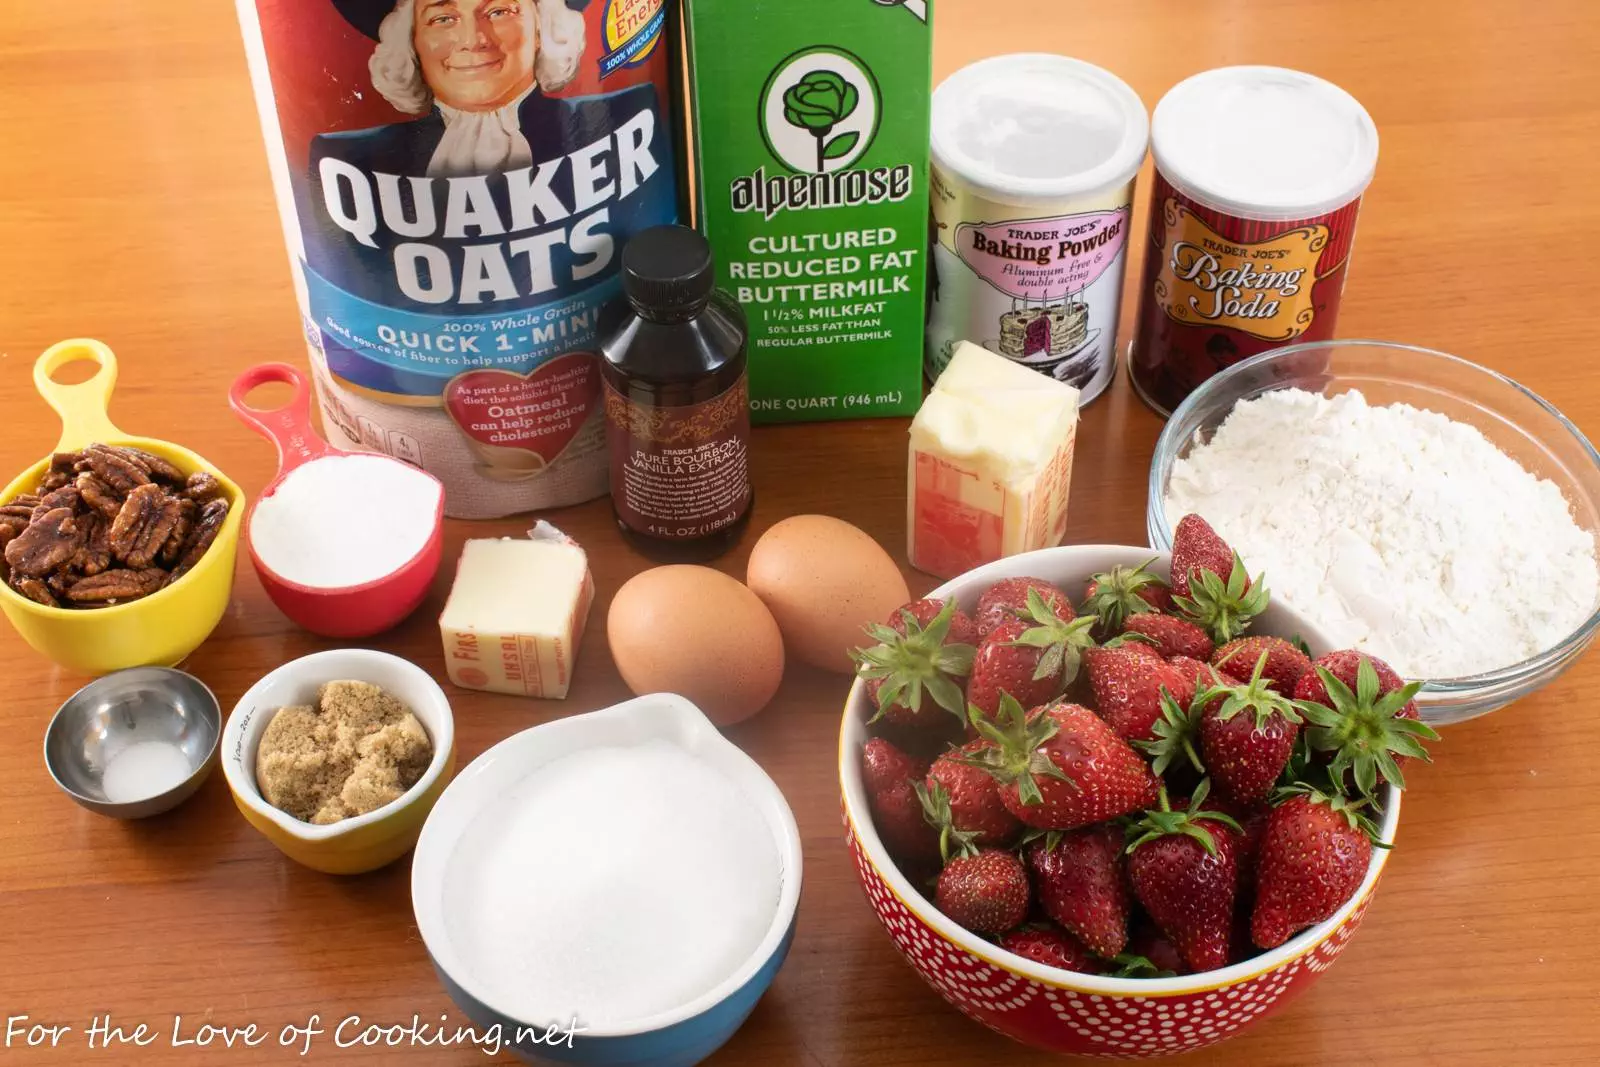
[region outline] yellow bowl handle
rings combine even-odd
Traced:
[[[55,450],[59,452],[76,451],[90,444],[126,436],[109,420],[107,409],[118,375],[117,361],[110,348],[102,342],[90,339],[69,339],[53,345],[40,356],[34,366],[34,380],[37,391],[61,418],[63,426],[61,438]],[[65,365],[80,361],[89,361],[98,364],[99,370],[85,382],[69,385],[56,382],[51,375]]]

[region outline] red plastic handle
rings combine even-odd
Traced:
[[[229,403],[236,416],[276,446],[279,462],[278,479],[306,462],[340,451],[323,440],[312,424],[307,381],[297,368],[282,362],[252,366],[237,377],[229,390]],[[261,410],[247,405],[245,397],[256,388],[269,383],[289,384],[294,390],[288,403],[274,410]]]

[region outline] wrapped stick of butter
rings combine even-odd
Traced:
[[[439,621],[448,676],[459,687],[558,700],[567,696],[578,649],[595,592],[586,554],[576,542],[542,519],[524,538],[470,539],[464,544],[451,592]]]
[[[1058,544],[1065,532],[1080,390],[969,342],[961,342],[920,409],[910,429],[907,515],[909,560],[915,568],[946,579],[998,558]]]

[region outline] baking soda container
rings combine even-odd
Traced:
[[[1109,72],[1080,60],[1050,54],[1017,54],[991,58],[961,69],[935,89],[932,106],[932,209],[935,228],[925,371],[934,380],[949,362],[956,344],[968,340],[1078,388],[1085,403],[1102,391],[1112,375],[1134,180],[1145,154],[1150,126],[1144,105],[1130,87]]]
[[[449,514],[476,519],[571,504],[604,494],[608,482],[600,372],[594,352],[598,309],[617,293],[621,247],[632,233],[677,217],[668,104],[665,0],[451,0],[236,0],[324,422],[348,447],[383,453],[422,467],[445,483]]]
[[[1129,360],[1131,381],[1147,403],[1166,415],[1211,375],[1250,356],[1288,344],[1328,339],[1334,334],[1362,194],[1373,177],[1378,151],[1378,133],[1369,115],[1349,93],[1315,76],[1276,67],[1244,66],[1205,71],[1178,84],[1158,104],[1153,118],[1152,147],[1156,168],[1138,325]]]

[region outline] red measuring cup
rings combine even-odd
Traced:
[[[303,465],[332,457],[369,453],[348,453],[323,441],[312,424],[308,386],[302,373],[286,363],[258,364],[242,373],[230,387],[229,403],[236,416],[276,445],[279,461],[278,473],[252,504],[245,521],[245,542],[253,565],[268,596],[283,613],[301,627],[319,635],[342,638],[365,637],[388,630],[412,613],[426,596],[442,557],[443,486],[429,539],[416,555],[386,576],[364,583],[338,587],[307,586],[284,578],[267,566],[258,555],[251,531],[256,506],[276,492],[287,475]],[[250,407],[244,398],[254,389],[267,383],[286,383],[295,390],[287,404],[270,412]],[[402,463],[391,457],[376,455],[390,462]]]

